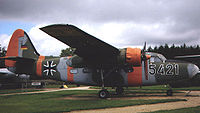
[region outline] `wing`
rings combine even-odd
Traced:
[[[76,48],[75,53],[76,54],[84,59],[90,60],[90,61],[94,62],[99,61],[103,61],[106,59],[112,58],[117,56],[119,53],[119,49],[116,48],[102,41],[87,33],[76,27],[72,25],[58,24],[54,25],[52,25],[41,28],[40,29],[46,33],[64,43],[73,48]]]

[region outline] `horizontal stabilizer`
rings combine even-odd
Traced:
[[[18,57],[13,56],[15,57],[10,56],[12,57],[1,57],[0,60],[10,60],[20,62],[26,62],[26,61],[30,62],[34,62],[35,60],[30,58]]]
[[[6,68],[0,68],[0,75],[16,75],[10,71]]]

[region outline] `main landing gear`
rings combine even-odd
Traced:
[[[110,96],[109,92],[105,89],[103,89],[99,91],[99,98],[104,99],[108,98]]]
[[[109,92],[105,89],[104,81],[103,70],[101,69],[100,71],[102,84],[102,90],[100,90],[98,96],[99,94],[99,98],[104,99],[109,97],[110,96]]]
[[[121,95],[125,92],[124,91],[123,87],[117,87],[116,89],[116,93],[117,95]]]
[[[101,89],[103,90],[100,90],[98,96],[99,94],[99,98],[104,99],[105,99],[110,97],[110,93],[105,89]],[[117,87],[116,90],[116,94],[118,95],[122,95],[124,91],[125,90],[121,87]]]
[[[106,90],[108,89],[105,89],[104,77],[105,79],[113,70],[114,72],[114,69],[109,72],[104,76],[103,73],[103,69],[100,69],[101,79],[102,85],[101,83],[102,87],[101,85],[102,89],[101,91],[100,89],[98,96],[100,97],[98,98],[105,99],[109,97],[110,97],[110,95],[108,91]],[[122,95],[124,91],[123,87],[118,86],[116,89],[116,94],[118,95]]]

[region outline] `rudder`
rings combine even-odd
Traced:
[[[33,59],[37,59],[39,57],[39,53],[37,52],[30,39],[25,31],[21,29],[17,29],[13,34],[10,40],[7,51],[6,56],[7,57],[19,57]],[[14,67],[16,62],[17,61],[5,60],[5,65],[8,67]]]

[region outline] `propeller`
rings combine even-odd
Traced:
[[[147,61],[150,57],[149,55],[146,55],[147,50],[146,49],[146,41],[145,41],[143,49],[141,51],[141,62],[144,61],[144,65],[145,77],[147,81],[148,79],[147,66],[147,64],[148,66]]]
[[[147,59],[145,52],[146,54],[146,41],[145,41],[143,49],[141,51],[141,60],[144,61]]]

